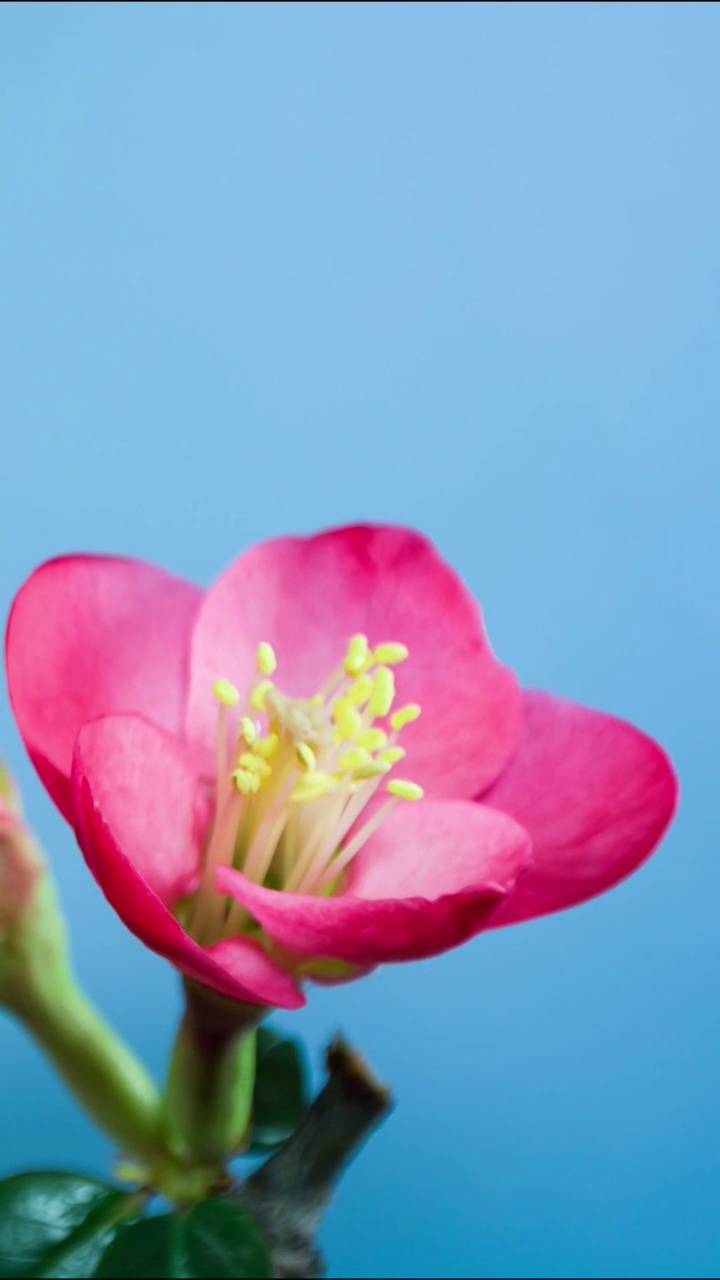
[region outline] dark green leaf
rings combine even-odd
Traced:
[[[264,1280],[273,1274],[268,1251],[252,1219],[239,1204],[228,1200],[210,1200],[196,1205],[188,1211],[146,1219],[118,1234],[102,1258],[94,1276],[99,1280],[203,1280],[211,1277],[223,1280]]]
[[[0,1279],[26,1277],[61,1279],[91,1277],[98,1259],[124,1219],[138,1214],[139,1204],[137,1197],[83,1176],[57,1172],[39,1172],[22,1174],[0,1182]]]
[[[284,1142],[296,1128],[307,1106],[307,1073],[304,1052],[298,1039],[283,1036],[269,1028],[261,1027],[257,1034],[257,1070],[253,1105],[252,1150],[258,1151],[267,1150]]]
[[[122,1277],[127,1278],[144,1277],[150,1280],[182,1276],[190,1274],[177,1268],[176,1262],[178,1222],[175,1215],[163,1215],[145,1219],[118,1233],[100,1260],[95,1272],[95,1277]]]
[[[195,1206],[183,1221],[183,1241],[187,1269],[185,1273],[189,1277],[248,1278],[263,1280],[273,1273],[267,1248],[252,1218],[242,1206],[230,1200],[209,1200]]]

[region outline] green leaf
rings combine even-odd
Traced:
[[[268,1027],[260,1027],[257,1033],[257,1060],[251,1136],[251,1151],[263,1151],[278,1146],[294,1132],[308,1104],[307,1070],[304,1052],[298,1039],[283,1036]]]
[[[177,1222],[174,1215],[164,1215],[145,1219],[119,1233],[102,1256],[94,1273],[95,1277],[145,1277],[149,1280],[190,1274],[176,1268],[175,1261]]]
[[[92,1276],[96,1262],[124,1219],[138,1214],[139,1197],[79,1175],[59,1172],[38,1172],[22,1174],[0,1182],[0,1279],[25,1277],[50,1278],[62,1280]]]
[[[148,1218],[119,1233],[104,1254],[95,1273],[97,1280],[199,1280],[212,1277],[221,1280],[265,1280],[273,1274],[267,1248],[253,1220],[242,1206],[230,1200],[208,1200],[192,1207],[189,1211]]]
[[[240,1205],[231,1201],[209,1200],[195,1206],[183,1221],[183,1241],[187,1263],[186,1275],[190,1277],[247,1278],[262,1280],[272,1275],[272,1266],[267,1246],[249,1213]]]

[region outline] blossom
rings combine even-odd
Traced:
[[[525,693],[489,647],[478,608],[461,581],[424,536],[400,527],[362,525],[304,537],[272,539],[245,551],[206,591],[143,562],[104,556],[71,556],[47,562],[34,572],[15,597],[7,632],[7,667],[11,702],[24,743],[52,799],[73,827],[88,866],[110,903],[133,933],[188,975],[233,998],[290,1008],[303,1004],[302,979],[332,981],[356,976],[382,963],[436,955],[486,929],[570,906],[607,889],[636,868],[656,846],[673,813],[677,787],[667,756],[650,738],[623,721],[543,693]]]

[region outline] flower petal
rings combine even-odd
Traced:
[[[191,888],[197,873],[203,802],[198,796],[196,777],[183,744],[163,730],[137,716],[113,716],[85,725],[78,736],[72,778],[77,837],[88,864],[103,893],[128,928],[150,948],[172,962],[180,971],[235,999],[288,1008],[300,1007],[305,1001],[293,980],[269,959],[258,943],[237,937],[204,949],[190,939],[170,911],[170,904]]]
[[[17,593],[9,618],[6,641],[7,669],[11,702],[22,738],[50,795],[67,818],[72,821],[69,782],[74,742],[81,723],[117,711],[139,711],[170,730],[181,730],[184,716],[191,628],[203,593],[196,586],[141,561],[103,556],[67,556],[40,565]]]
[[[210,751],[215,713],[210,693],[214,681],[223,675],[245,689],[253,675],[256,644],[267,639],[278,652],[278,686],[293,696],[313,696],[344,657],[348,638],[359,631],[374,644],[389,640],[407,643],[411,657],[396,668],[397,706],[409,701],[422,703],[423,717],[404,731],[403,742],[408,754],[402,769],[433,795],[470,798],[499,774],[516,744],[520,729],[521,699],[513,674],[496,661],[485,637],[479,610],[456,573],[445,563],[428,539],[406,528],[364,525],[333,530],[308,538],[282,538],[259,544],[240,556],[210,589],[203,604],[194,633],[189,735]]]
[[[527,828],[533,841],[533,862],[503,906],[492,925],[510,924],[567,907],[603,892],[636,869],[657,845],[674,812],[678,785],[668,757],[654,741],[624,721],[539,691],[525,694],[525,718],[521,742],[505,773],[481,798],[482,802],[513,816]]]
[[[397,807],[357,858],[347,890],[339,896],[327,898],[279,892],[260,887],[232,868],[218,869],[218,890],[239,900],[277,943],[305,959],[314,956],[364,965],[421,958],[439,953],[463,942],[485,927],[529,858],[529,839],[521,826],[477,805],[467,801],[427,802]]]

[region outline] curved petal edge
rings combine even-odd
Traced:
[[[492,924],[511,924],[575,905],[607,890],[637,869],[655,849],[674,815],[678,794],[677,778],[666,752],[650,737],[623,720],[539,691],[525,693],[525,717],[520,744],[503,775],[480,798],[482,803],[513,816],[527,828],[533,843],[533,860]]]

